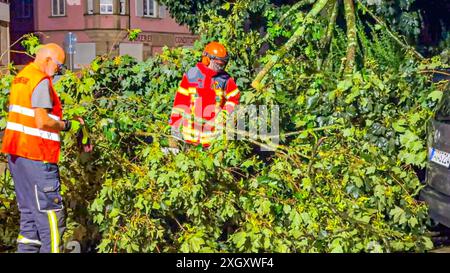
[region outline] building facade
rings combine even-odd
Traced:
[[[154,0],[15,0],[16,4],[31,5],[32,20],[28,20],[28,25],[23,22],[13,30],[23,33],[23,28],[32,28],[40,37],[42,43],[54,42],[64,46],[65,38],[68,32],[74,33],[77,38],[76,52],[74,59],[75,67],[78,68],[88,64],[97,56],[109,53],[114,56],[128,54],[139,60],[144,60],[161,51],[163,47],[192,46],[196,38],[187,28],[176,23],[163,6]],[[136,41],[131,42],[126,38],[128,29],[142,29]]]
[[[9,33],[10,21],[9,4],[9,0],[0,0],[0,66],[6,65],[9,63],[10,59],[10,54],[9,50],[10,44],[10,37]]]

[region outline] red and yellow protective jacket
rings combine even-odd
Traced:
[[[217,135],[215,125],[215,118],[223,111],[230,115],[239,103],[240,93],[234,80],[225,72],[218,73],[210,69],[200,62],[192,68],[184,75],[175,97],[174,105],[169,123],[175,131],[180,131],[185,142],[208,147]]]

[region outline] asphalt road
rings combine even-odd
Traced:
[[[450,247],[442,247],[444,248],[442,248],[435,249],[429,252],[433,253],[450,253]]]

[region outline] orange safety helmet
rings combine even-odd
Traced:
[[[216,42],[212,42],[205,46],[205,48],[202,57],[202,63],[208,67],[211,61],[212,60],[216,60],[223,61],[225,65],[228,63],[229,57],[226,49],[225,46],[220,43]]]

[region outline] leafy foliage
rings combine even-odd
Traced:
[[[63,156],[60,165],[68,217],[66,241],[75,240],[82,242],[86,251],[121,252],[361,252],[424,251],[433,248],[426,231],[428,220],[427,207],[415,198],[422,187],[413,170],[413,166],[424,166],[426,161],[426,125],[442,93],[419,69],[438,63],[437,59],[420,62],[403,50],[381,29],[359,22],[357,65],[355,72],[343,78],[342,58],[346,56],[346,37],[338,24],[328,50],[324,49],[323,37],[328,25],[326,17],[305,19],[305,12],[298,11],[287,16],[281,25],[278,20],[288,10],[273,5],[268,1],[239,1],[225,3],[221,9],[210,10],[209,18],[198,23],[200,38],[193,49],[164,49],[162,54],[140,63],[128,57],[97,58],[90,67],[76,74],[69,72],[55,85],[63,102],[65,117],[84,116],[96,148],[92,154],[80,153],[73,132],[64,135]],[[242,104],[280,105],[280,142],[275,152],[262,152],[259,146],[265,144],[263,139],[235,141],[218,139],[209,150],[200,150],[182,146],[183,152],[176,155],[163,153],[160,147],[165,147],[170,133],[167,127],[173,96],[183,73],[199,59],[203,45],[212,40],[219,40],[227,46],[232,56],[228,69],[235,78],[243,94]],[[0,183],[0,228],[2,244],[11,247],[17,227],[17,216],[11,179],[6,175]],[[260,67],[269,61],[271,54],[301,25],[306,25],[302,40],[283,56],[265,76],[263,93],[256,91],[249,86]],[[270,26],[266,34],[246,25],[253,14],[259,14]],[[6,115],[7,91],[11,76],[1,78],[2,117]]]
[[[138,36],[142,31],[141,29],[128,29],[128,37],[130,41],[132,41],[136,40]]]
[[[376,12],[384,18],[386,18],[394,29],[401,33],[410,39],[410,41],[415,41],[420,33],[421,27],[421,21],[420,12],[415,8],[415,4],[416,0],[385,1],[375,0],[361,0],[366,4],[375,8]]]
[[[40,46],[39,37],[33,34],[27,34],[22,38],[24,38],[21,42],[21,44],[29,55],[35,55]]]
[[[215,10],[227,1],[219,0],[215,0],[211,1],[205,0],[190,0],[180,1],[164,0],[160,0],[160,3],[165,5],[168,9],[171,15],[176,19],[178,23],[183,24],[188,26],[192,29],[196,29],[198,23],[208,14],[210,10]]]

